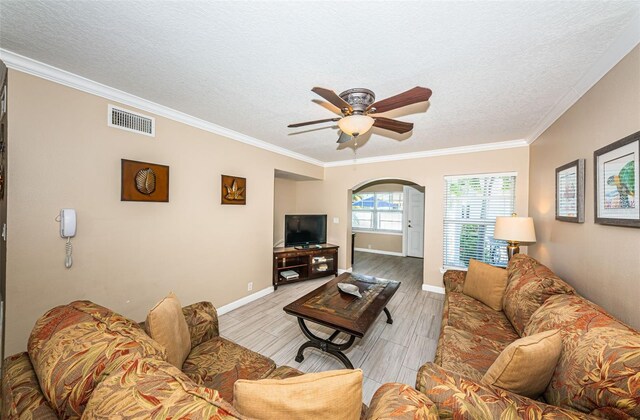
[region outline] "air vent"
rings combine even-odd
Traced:
[[[151,117],[111,105],[108,105],[108,126],[118,128],[129,131],[154,137],[155,135],[155,119]]]

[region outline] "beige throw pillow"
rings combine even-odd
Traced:
[[[145,327],[149,336],[166,348],[167,354],[167,361],[180,369],[191,350],[190,335],[187,323],[183,314],[181,305],[176,296],[172,292],[153,307],[146,318]]]
[[[562,350],[562,339],[559,330],[551,330],[518,339],[505,348],[490,367],[481,380],[485,384],[494,385],[512,392],[531,398],[536,398],[544,392],[551,379]]]
[[[501,311],[503,298],[507,283],[508,274],[507,270],[497,267],[472,259],[471,258],[463,289],[463,293],[478,300],[488,306],[497,311]]]
[[[242,415],[260,420],[283,419],[330,419],[359,420],[362,404],[362,370],[345,369],[316,373],[311,373],[285,379],[237,380],[234,385],[234,398],[233,405]]]

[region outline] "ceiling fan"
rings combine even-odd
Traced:
[[[327,122],[338,122],[341,133],[336,143],[344,143],[368,131],[373,126],[403,134],[412,130],[413,124],[375,115],[416,103],[428,101],[432,94],[430,89],[418,86],[397,95],[375,102],[375,94],[370,90],[362,88],[349,89],[337,95],[334,91],[316,86],[311,90],[341,110],[342,117],[317,120],[287,125],[292,128]]]

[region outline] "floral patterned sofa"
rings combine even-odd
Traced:
[[[238,379],[285,378],[303,374],[295,369],[286,366],[276,367],[272,360],[220,337],[216,311],[212,304],[204,302],[182,308],[189,328],[192,350],[181,370],[167,362],[165,349],[147,335],[140,325],[105,308],[88,301],[78,301],[51,309],[37,321],[28,342],[28,351],[11,356],[3,362],[1,419],[112,419],[158,419],[173,418],[240,419],[245,418],[231,405],[234,382]],[[435,408],[425,395],[406,385],[385,383],[375,394],[368,410],[363,406],[362,418],[371,419],[394,418],[416,418],[437,419]]]
[[[525,255],[516,254],[508,264],[508,280],[503,302],[503,311],[497,311],[462,293],[466,271],[447,271],[444,276],[446,294],[442,325],[435,362],[423,365],[419,370],[416,387],[437,405],[439,416],[449,418],[477,418],[578,419],[600,417],[616,419],[640,418],[640,333],[619,321],[598,306],[578,295],[575,290],[538,261]],[[539,400],[532,400],[498,388],[482,384],[480,379],[505,347],[516,339],[552,329],[560,329],[563,341],[562,352],[550,383]]]

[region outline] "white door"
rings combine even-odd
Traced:
[[[424,236],[424,193],[412,187],[404,187],[404,191],[406,199],[405,202],[407,207],[406,234],[406,244],[407,256],[424,258],[424,246],[423,242]]]

